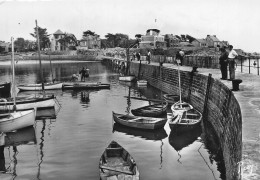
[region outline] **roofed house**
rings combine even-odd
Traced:
[[[80,40],[79,47],[77,48],[84,49],[100,49],[101,47],[101,40],[99,36],[97,35],[88,35],[86,38],[85,36]]]
[[[207,43],[205,39],[196,39],[192,41],[191,44],[192,44],[196,47],[206,47],[207,45]]]
[[[217,35],[207,35],[206,40],[208,48],[209,47],[217,47],[218,45],[221,46],[221,41],[215,36]]]
[[[161,36],[160,34],[160,30],[156,29],[149,29],[146,31],[146,35],[142,36],[141,38],[141,42],[139,44],[140,48],[143,49],[150,48],[148,49],[162,48],[166,48],[166,42],[164,40],[164,36]]]
[[[2,41],[0,41],[0,53],[3,52],[7,52],[11,51],[11,43]]]
[[[180,39],[174,35],[172,34],[166,34],[164,37],[166,42],[166,46],[169,47],[174,47],[179,45]]]
[[[59,28],[55,33],[52,34],[51,39],[51,51],[62,51],[66,49],[64,46],[63,47],[59,41],[61,39],[65,36],[65,32],[64,34]]]

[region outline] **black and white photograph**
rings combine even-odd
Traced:
[[[120,0],[0,0],[0,180],[197,180],[260,180],[260,41],[259,0]]]

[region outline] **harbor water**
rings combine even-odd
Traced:
[[[153,131],[147,131],[128,128],[114,123],[112,117],[112,111],[119,113],[129,113],[131,109],[150,104],[148,102],[129,98],[131,96],[154,99],[161,99],[163,92],[150,86],[146,87],[140,88],[134,83],[122,83],[118,81],[119,73],[98,62],[51,62],[47,61],[43,63],[43,74],[46,81],[50,81],[54,79],[58,81],[67,81],[71,79],[72,74],[77,74],[83,66],[87,67],[90,71],[90,76],[86,81],[95,82],[110,83],[110,89],[98,90],[84,90],[80,91],[68,90],[58,90],[47,92],[55,94],[60,105],[56,119],[45,119],[35,121],[35,125],[17,132],[18,142],[1,147],[0,156],[0,180],[9,180],[13,179],[20,180],[55,180],[59,179],[66,180],[94,180],[99,179],[99,169],[98,165],[100,157],[108,145],[112,140],[116,141],[128,151],[135,160],[140,172],[140,179],[145,180],[221,180],[225,179],[225,170],[221,150],[217,139],[214,135],[214,131],[208,124],[204,123],[202,127],[185,133],[171,131],[167,122],[164,129]],[[40,81],[39,65],[34,61],[16,62],[16,80],[18,84],[27,83],[34,83]],[[7,82],[11,80],[11,71],[9,62],[1,62],[0,67],[0,82]],[[31,95],[38,92],[19,92],[18,96]]]

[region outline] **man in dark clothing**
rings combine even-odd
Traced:
[[[180,64],[182,67],[183,62],[184,52],[181,50],[179,50],[176,54],[176,60],[180,60]]]
[[[220,68],[222,76],[222,78],[220,79],[226,80],[227,78],[227,73],[228,57],[228,53],[225,48],[226,47],[223,47],[219,50],[221,51],[221,55],[219,59]]]
[[[85,80],[86,70],[84,66],[81,71],[78,73],[81,74],[81,80],[82,82],[84,78],[84,82]]]
[[[136,54],[137,61],[140,61],[140,53],[138,51]]]

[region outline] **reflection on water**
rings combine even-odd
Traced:
[[[127,135],[143,138],[143,139],[156,141],[164,139],[167,137],[167,134],[164,128],[153,130],[145,130],[133,128],[131,128],[121,125],[117,123],[114,123],[113,130],[113,132],[117,131],[118,132],[123,133]]]
[[[202,126],[197,126],[196,128],[192,129],[189,131],[187,132],[186,130],[185,132],[171,131],[169,138],[169,142],[172,147],[177,151],[179,157],[177,161],[180,163],[182,162],[180,161],[182,156],[181,156],[180,152],[183,148],[187,147],[196,141],[200,136],[202,132],[201,127]]]
[[[61,105],[60,112],[56,115],[56,120],[52,119],[45,119],[37,120],[35,124],[35,131],[31,131],[20,133],[24,135],[14,136],[20,139],[13,142],[9,142],[9,146],[1,149],[0,160],[0,165],[5,165],[2,169],[6,168],[9,173],[0,174],[0,180],[9,180],[14,177],[17,179],[61,179],[65,180],[80,179],[85,179],[90,180],[99,179],[98,174],[98,162],[100,157],[108,143],[112,140],[118,141],[135,159],[139,168],[142,179],[156,180],[160,179],[167,180],[177,179],[202,180],[207,180],[212,179],[212,169],[217,177],[218,173],[214,154],[212,155],[213,150],[206,145],[201,146],[206,140],[197,141],[201,133],[197,133],[190,132],[184,135],[172,133],[167,123],[163,129],[152,131],[140,130],[126,127],[117,124],[113,124],[112,117],[112,111],[123,113],[132,109],[144,106],[150,102],[127,98],[130,96],[152,99],[160,99],[160,90],[148,86],[142,89],[138,88],[136,83],[125,84],[118,81],[118,75],[100,63],[73,63],[53,64],[53,68],[54,78],[63,79],[69,78],[86,64],[90,70],[90,76],[87,81],[95,81],[112,84],[110,90],[88,91],[75,91],[71,90],[61,91],[52,91],[56,96]],[[37,78],[37,70],[35,70],[36,65],[21,64],[18,62],[17,66],[19,73],[18,79],[20,83],[33,83]],[[0,70],[1,77],[5,81],[10,78],[9,73],[9,68],[4,68],[0,65]],[[50,78],[49,64],[44,64],[46,78]],[[178,163],[178,150],[182,156],[181,160],[182,164]],[[211,169],[207,167],[201,156],[202,154]],[[13,150],[13,145],[18,148]],[[191,135],[197,137],[193,139]],[[24,95],[27,93],[20,93]]]
[[[209,160],[211,164],[217,163],[217,168],[220,173],[220,178],[222,179],[226,179],[225,173],[226,175],[225,166],[225,165],[222,151],[220,143],[215,131],[210,123],[206,121],[203,121],[203,132],[201,136],[203,142],[209,154]]]

